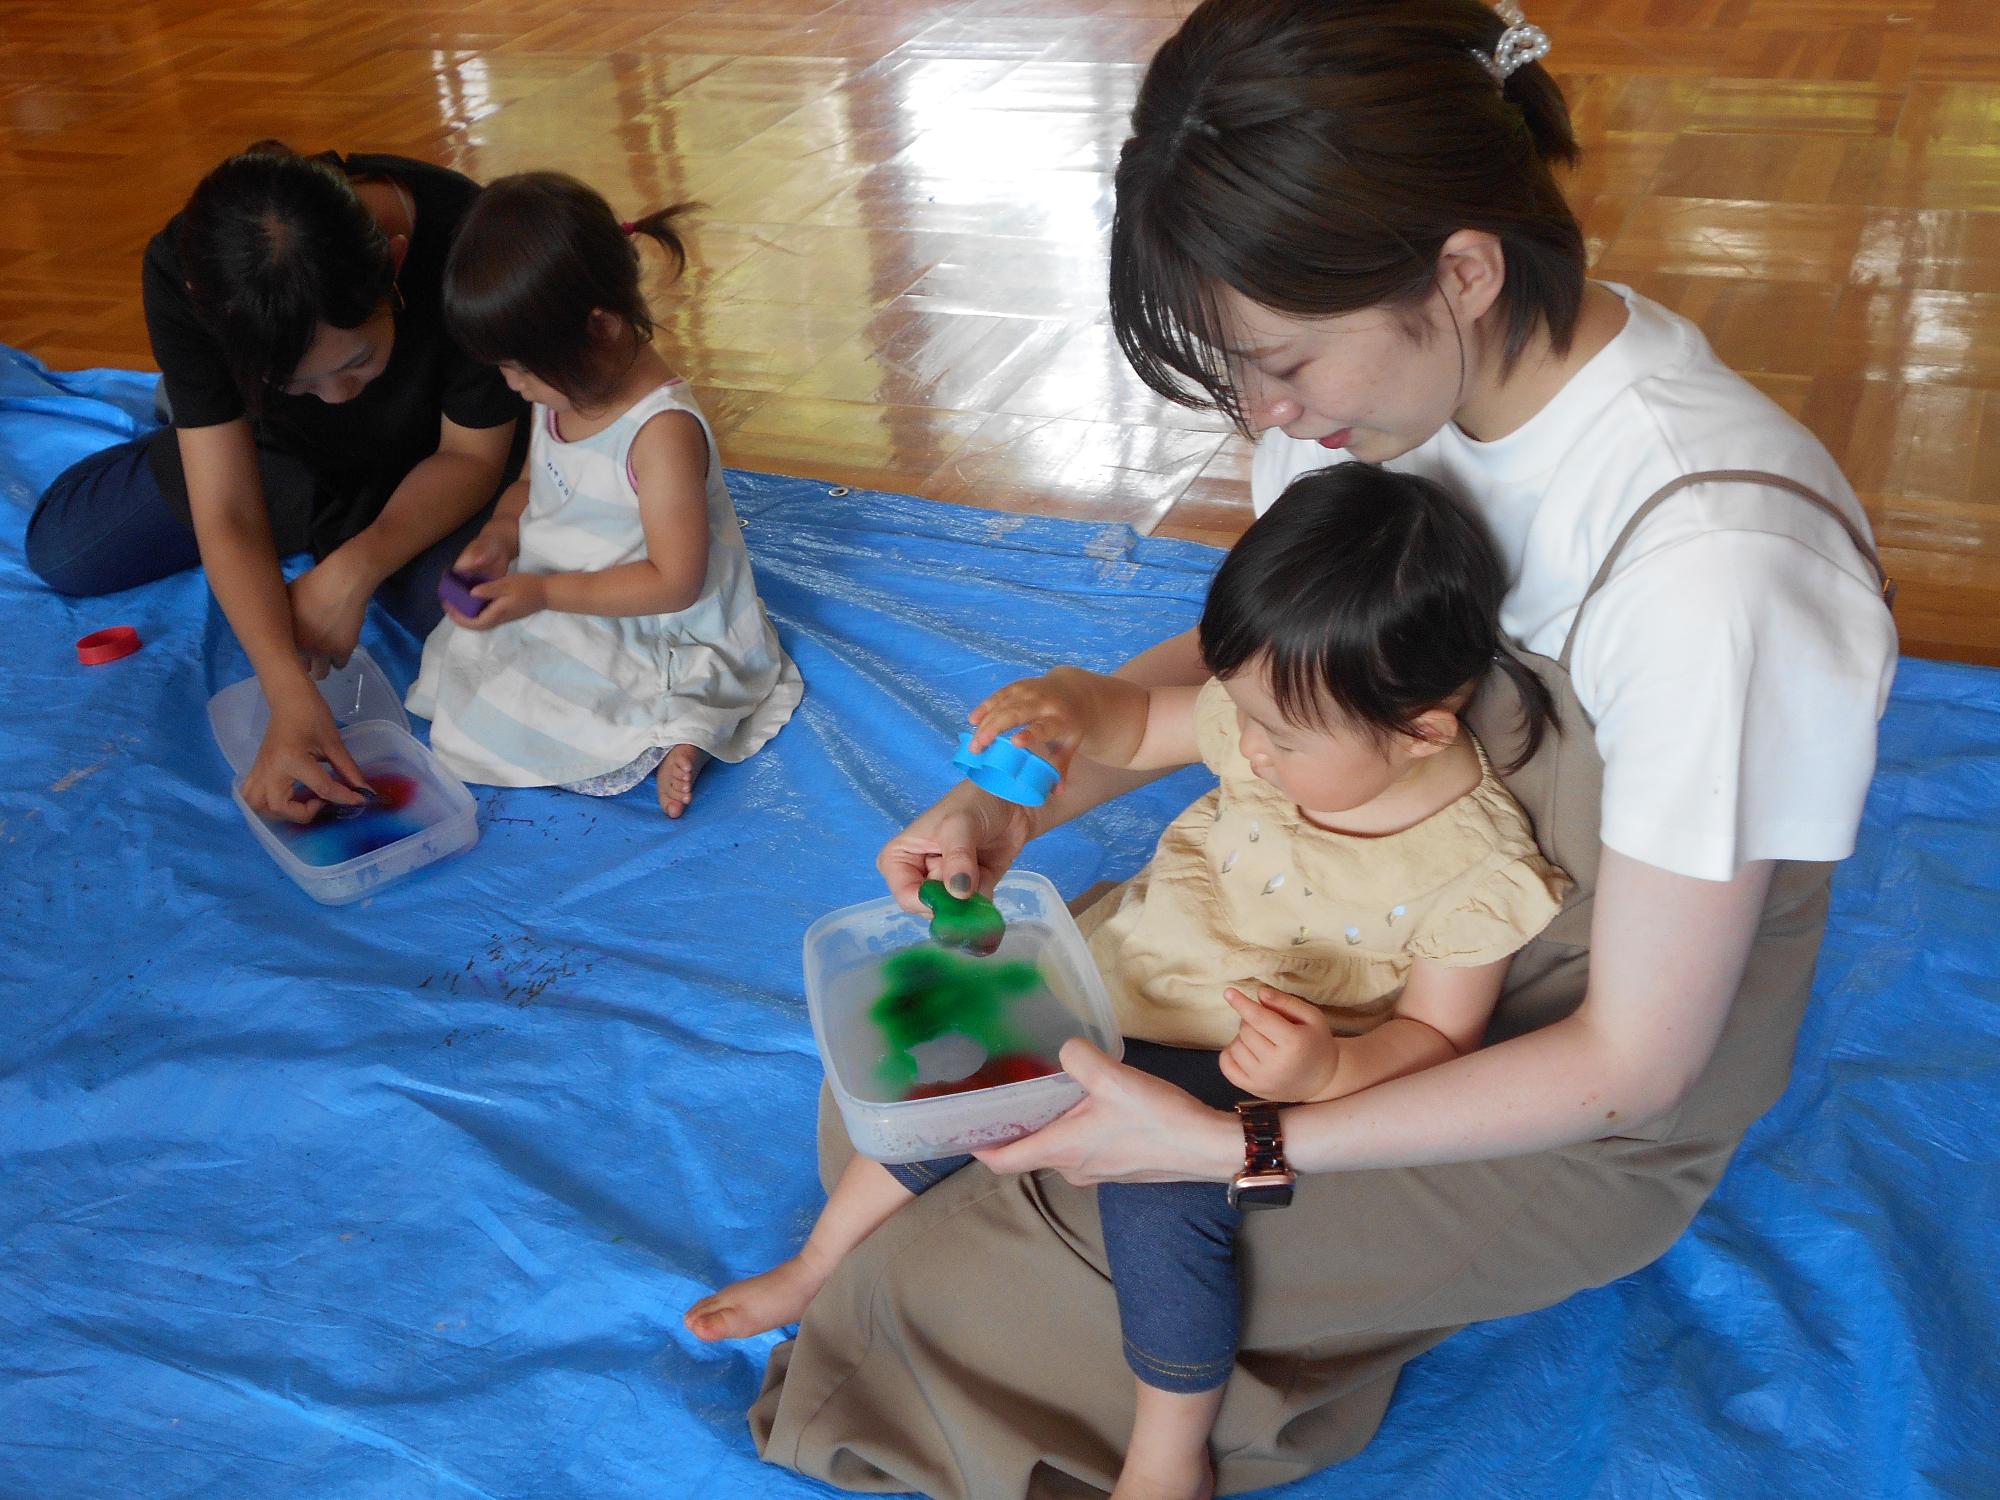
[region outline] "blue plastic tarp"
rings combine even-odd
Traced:
[[[0,1035],[0,1496],[810,1496],[833,1492],[757,1463],[742,1419],[774,1338],[710,1348],[684,1334],[679,1314],[697,1295],[794,1249],[820,1200],[811,1157],[819,1071],[801,998],[800,935],[820,912],[875,895],[878,842],[950,783],[949,742],[966,706],[1003,679],[1062,659],[1109,666],[1193,619],[1216,553],[1111,527],[1025,518],[752,474],[732,476],[766,601],[810,688],[794,723],[749,763],[711,768],[686,819],[667,824],[646,786],[620,800],[479,788],[481,842],[351,908],[320,908],[285,880],[242,825],[202,711],[207,695],[248,670],[197,574],[94,601],[51,596],[22,565],[24,506],[67,461],[145,425],[150,376],[52,376],[17,354],[0,364],[0,589],[12,666],[0,680],[0,887],[8,956]],[[1994,1449],[2000,1104],[2000,672],[1904,662],[1859,854],[1845,868],[1794,1081],[1687,1236],[1657,1265],[1553,1309],[1467,1331],[1410,1367],[1378,1441],[1356,1461],[1283,1491],[1289,1497],[1981,1496],[2000,1494]],[[1138,866],[1162,824],[1202,786],[1193,770],[1036,843],[1027,860],[1068,892]],[[111,623],[135,624],[147,644],[122,663],[78,667],[73,639]],[[418,643],[371,618],[369,648],[406,684]]]

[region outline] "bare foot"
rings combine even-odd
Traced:
[[[708,1342],[744,1338],[797,1322],[825,1281],[830,1267],[821,1269],[803,1253],[766,1272],[738,1281],[695,1303],[684,1315],[684,1324],[696,1337]]]
[[[694,782],[710,758],[706,752],[689,743],[673,746],[659,766],[655,779],[660,807],[671,820],[682,816],[691,802]]]

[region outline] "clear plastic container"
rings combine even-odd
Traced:
[[[890,1046],[868,1011],[882,991],[882,963],[896,952],[928,941],[928,922],[884,898],[830,912],[811,925],[804,938],[805,983],[810,1019],[835,1101],[857,1151],[878,1161],[896,1163],[946,1156],[1014,1140],[1055,1119],[1083,1097],[1083,1090],[1065,1072],[929,1098],[894,1098],[880,1071]],[[1054,886],[1041,875],[1017,870],[1003,877],[993,897],[1007,924],[1002,946],[987,962],[1029,960],[1039,968],[1044,988],[1012,1003],[1008,1018],[1037,1055],[1051,1059],[1069,1037],[1083,1036],[1114,1057],[1122,1056],[1122,1041],[1107,993],[1080,933]],[[963,1081],[988,1061],[983,1046],[966,1036],[949,1034],[912,1049],[920,1068],[918,1085]]]
[[[252,832],[286,874],[313,899],[329,906],[350,903],[417,869],[472,846],[478,839],[476,806],[468,791],[410,733],[400,696],[366,650],[358,647],[345,668],[331,673],[317,685],[341,728],[343,741],[380,796],[363,810],[302,827],[256,815],[242,796],[243,778],[254,761],[269,720],[269,706],[254,676],[220,690],[209,701],[208,716],[215,739],[236,775],[231,793]]]

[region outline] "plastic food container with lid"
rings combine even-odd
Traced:
[[[868,1012],[882,991],[882,963],[896,952],[928,941],[928,923],[886,897],[830,912],[811,925],[804,938],[805,985],[811,1023],[834,1099],[857,1151],[878,1161],[896,1163],[947,1156],[1016,1139],[1055,1119],[1084,1097],[1082,1088],[1064,1072],[929,1098],[895,1098],[882,1081],[881,1066],[889,1044]],[[1082,1036],[1115,1058],[1124,1049],[1108,995],[1077,926],[1052,883],[1036,873],[1014,870],[1000,880],[993,898],[1007,925],[1000,949],[984,962],[1031,961],[1040,972],[1042,988],[1014,1003],[1008,1019],[1038,1055],[1053,1059],[1064,1040]],[[912,1049],[921,1068],[920,1085],[968,1079],[988,1061],[979,1042],[949,1033]]]
[[[232,795],[251,831],[288,877],[316,901],[333,906],[353,902],[420,868],[472,846],[478,839],[476,805],[466,788],[411,735],[400,695],[366,650],[358,647],[345,666],[318,683],[350,752],[373,784],[388,793],[359,811],[302,827],[256,815],[242,796],[243,780],[255,758],[269,720],[269,706],[254,675],[219,691],[208,702],[208,716],[213,736],[233,771]]]

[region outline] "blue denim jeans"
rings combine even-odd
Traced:
[[[91,597],[124,590],[197,566],[200,559],[184,495],[168,495],[159,474],[178,475],[178,452],[160,452],[159,444],[178,445],[171,428],[108,448],[79,461],[54,480],[38,501],[27,525],[26,554],[30,568],[57,593]],[[404,565],[383,584],[376,599],[414,634],[425,635],[443,618],[436,591],[438,580],[491,514],[491,502],[475,517]],[[303,462],[286,454],[259,449],[260,475],[279,556],[309,551],[315,480]]]
[[[1241,1213],[1229,1206],[1224,1184],[1200,1182],[1101,1185],[1097,1191],[1105,1245],[1118,1304],[1126,1363],[1143,1383],[1162,1390],[1193,1393],[1224,1385],[1234,1364],[1241,1328],[1241,1298],[1235,1252]],[[1218,1052],[1128,1041],[1125,1062],[1172,1083],[1213,1107],[1228,1107],[1245,1096],[1220,1073]],[[919,1194],[972,1161],[969,1155],[892,1166],[887,1169],[909,1190]]]

